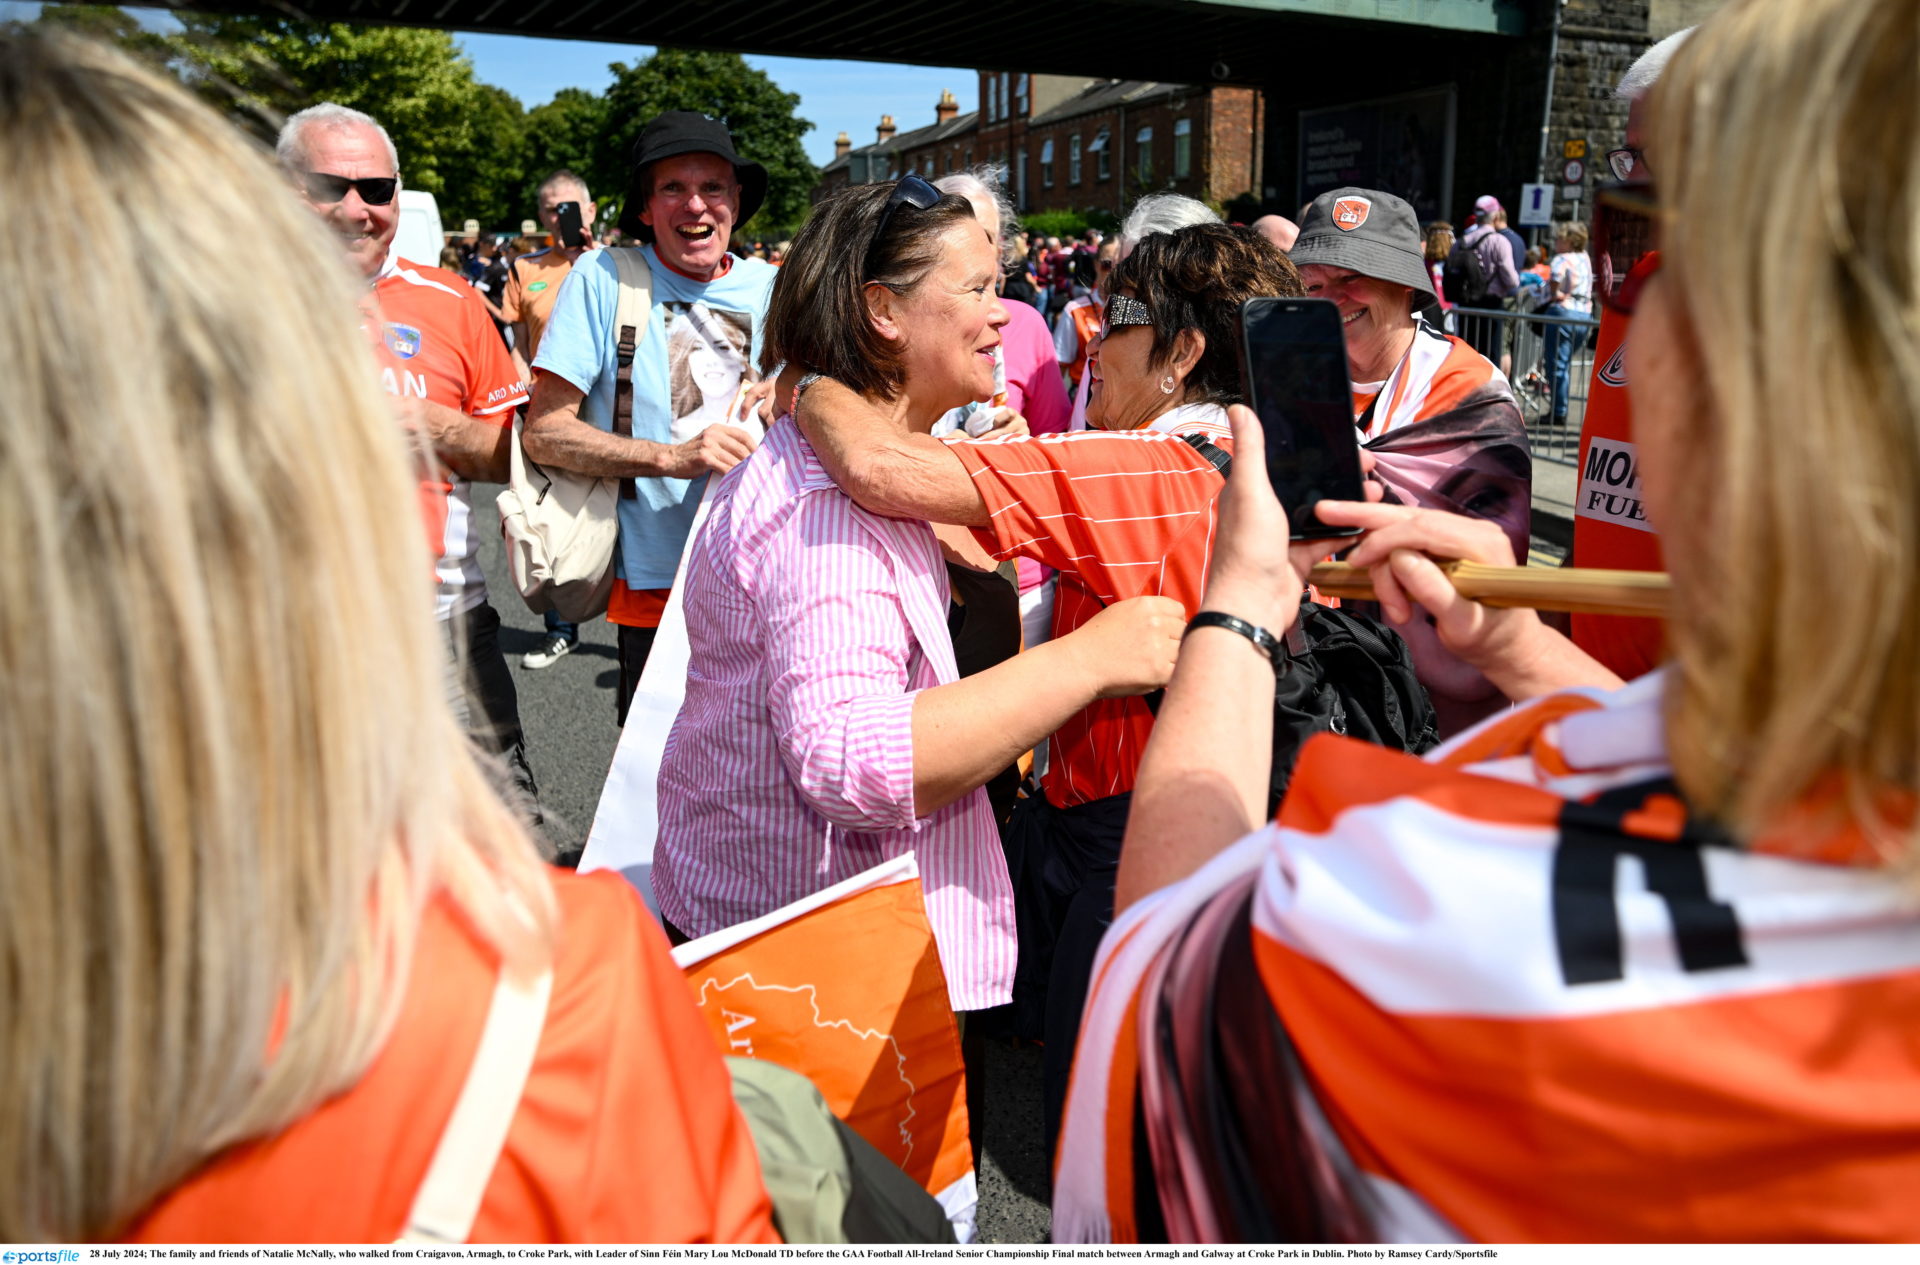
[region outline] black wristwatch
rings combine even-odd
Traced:
[[[1227,629],[1247,638],[1268,657],[1277,676],[1285,672],[1288,660],[1284,645],[1267,630],[1239,617],[1216,611],[1201,611],[1190,620],[1186,627],[1187,634],[1197,628],[1214,627]]]

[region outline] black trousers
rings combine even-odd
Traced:
[[[619,665],[619,676],[616,698],[616,724],[624,727],[631,701],[658,634],[658,627],[635,627],[616,624]]]
[[[1015,895],[1019,952],[1014,991],[1014,1027],[1018,1034],[1043,1040],[1043,1097],[1046,1146],[1052,1155],[1065,1100],[1080,1020],[1100,942],[1113,919],[1115,881],[1131,796],[1125,794],[1057,810],[1037,791],[1017,803],[1002,835]]]
[[[525,740],[517,708],[517,693],[499,641],[500,619],[496,610],[486,601],[453,617],[449,631],[464,706],[461,710],[469,733],[482,749],[500,757],[508,780],[525,801],[524,806],[533,821],[539,823],[538,792],[525,751]]]

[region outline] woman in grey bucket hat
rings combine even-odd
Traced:
[[[1354,395],[1355,422],[1390,501],[1486,519],[1501,527],[1518,558],[1526,556],[1530,532],[1530,459],[1523,421],[1502,372],[1465,342],[1421,321],[1413,311],[1434,297],[1419,224],[1407,202],[1383,191],[1341,187],[1313,201],[1291,254],[1308,296],[1333,300],[1340,310]],[[1450,736],[1504,704],[1504,699],[1483,675],[1448,652],[1425,618],[1399,627],[1440,716],[1443,736]]]
[[[1435,299],[1431,277],[1424,260],[1422,229],[1409,203],[1385,191],[1345,187],[1322,194],[1311,203],[1289,256],[1301,272],[1308,296],[1332,299],[1339,305],[1345,329],[1350,371],[1356,384],[1382,381],[1403,358],[1419,325],[1413,310]]]

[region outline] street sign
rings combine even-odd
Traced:
[[[1585,138],[1565,141],[1563,147],[1563,158],[1570,159],[1584,159],[1588,153],[1588,144]]]
[[[1522,227],[1549,226],[1552,221],[1553,190],[1549,183],[1523,184],[1517,223]]]
[[[1563,168],[1563,180],[1566,185],[1576,185],[1584,182],[1586,171],[1584,160],[1576,157],[1567,159]]]
[[[1584,197],[1584,185],[1567,185],[1562,190],[1562,197],[1568,201],[1579,202]]]

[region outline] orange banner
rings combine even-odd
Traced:
[[[912,856],[897,859],[766,917],[683,945],[674,952],[723,1053],[772,1061],[808,1076],[835,1114],[945,1204],[958,1225],[972,1199],[972,1167],[964,1073],[958,1035]]]

